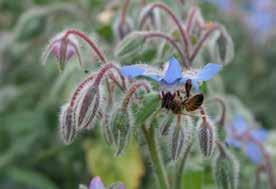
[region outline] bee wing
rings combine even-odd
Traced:
[[[204,98],[203,94],[197,94],[193,96],[185,102],[185,109],[189,112],[194,111],[200,107],[202,105]]]

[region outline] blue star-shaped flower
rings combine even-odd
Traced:
[[[254,164],[259,165],[263,162],[263,155],[261,150],[259,146],[252,140],[254,140],[262,144],[266,139],[267,137],[267,132],[265,129],[261,128],[254,129],[250,127],[243,117],[240,115],[236,115],[231,123],[227,128],[227,138],[226,140],[227,144],[231,145],[237,148],[243,149],[246,155]]]
[[[122,75],[131,79],[139,76],[143,76],[151,79],[159,83],[160,85],[165,86],[168,88],[177,86],[180,84],[185,84],[189,78],[192,82],[193,86],[198,90],[199,86],[202,81],[206,81],[211,79],[221,70],[222,66],[218,64],[208,63],[210,64],[205,65],[202,69],[198,70],[183,72],[182,73],[182,68],[179,62],[174,58],[170,58],[167,65],[163,71],[163,73],[162,73],[154,68],[144,64],[139,64],[121,67],[121,73]]]

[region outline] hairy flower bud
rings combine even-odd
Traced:
[[[221,63],[223,64],[227,64],[231,62],[233,60],[234,56],[234,45],[231,37],[227,31],[224,27],[220,25],[220,31],[216,33],[211,41],[210,48],[211,46],[210,51],[212,55],[216,60],[216,61]]]
[[[79,44],[76,38],[72,35],[66,35],[66,32],[62,32],[54,37],[50,42],[48,46],[45,49],[42,56],[42,64],[46,64],[48,56],[51,54],[53,54],[59,61],[59,65],[61,70],[63,70],[65,66],[66,63],[75,55],[77,55],[78,60],[80,64],[81,65],[82,65],[79,47]]]
[[[160,14],[160,10],[159,9],[155,9],[151,11],[148,10],[152,7],[146,6],[147,7],[143,8],[141,12],[139,18],[140,22],[143,18],[148,17],[151,19],[146,20],[144,24],[143,22],[143,28],[147,28],[149,30],[160,30],[161,26]]]
[[[73,140],[76,135],[76,122],[75,113],[71,107],[67,104],[61,108],[60,119],[59,117],[60,125],[60,135],[63,140],[65,144],[69,144],[72,143]]]
[[[175,160],[177,160],[180,155],[184,152],[185,152],[187,148],[190,144],[192,141],[192,125],[191,120],[189,117],[185,117],[185,118],[182,117],[178,119],[177,120],[171,134],[171,145],[170,143],[172,159]]]
[[[132,56],[133,54],[138,52],[138,50],[140,50],[144,42],[144,37],[137,32],[133,32],[128,35],[117,45],[115,49],[115,53],[116,57],[117,57],[121,59],[125,59],[124,58]]]
[[[217,143],[218,149],[219,149],[214,159],[213,166],[214,175],[217,186],[218,189],[236,189],[238,186],[239,166],[239,165],[235,157],[227,150],[223,144],[219,143]]]
[[[102,132],[105,140],[107,144],[113,144],[113,139],[110,123],[110,117],[109,113],[105,113],[102,123]]]
[[[213,153],[214,149],[215,135],[215,130],[213,125],[210,120],[206,119],[203,118],[200,122],[199,120],[198,129],[197,127],[198,137],[199,141],[200,149],[202,153],[205,157],[211,157]]]
[[[130,120],[128,112],[123,110],[124,109],[118,109],[118,110],[114,112],[111,123],[111,125],[114,141],[115,144],[117,149],[116,154],[117,156],[121,154],[128,143],[129,139],[130,129],[131,128],[130,124]]]
[[[100,91],[98,87],[90,86],[79,96],[79,97],[76,109],[77,117],[78,118],[77,125],[77,129],[90,128],[92,128],[94,125],[94,121],[96,120],[98,113],[100,101]]]
[[[169,131],[170,128],[173,122],[174,118],[175,115],[173,114],[169,114],[169,115],[165,117],[165,118],[161,124],[160,129],[160,133],[163,137],[164,136],[168,135]]]
[[[115,34],[117,39],[119,40],[117,41],[124,39],[125,36],[132,31],[133,31],[134,27],[134,24],[132,19],[128,17],[126,17],[125,20],[126,21],[122,23],[120,18],[117,18],[114,23],[113,28]]]

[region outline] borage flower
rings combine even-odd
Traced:
[[[226,140],[227,144],[231,145],[237,148],[242,149],[251,162],[257,165],[261,165],[263,162],[263,153],[260,145],[262,145],[266,139],[267,137],[267,132],[265,129],[261,128],[252,128],[241,115],[236,115],[229,126],[227,128],[227,138]]]
[[[217,64],[210,63],[206,65],[201,69],[197,70],[188,70],[183,72],[183,70],[179,62],[174,58],[170,58],[162,73],[154,68],[144,64],[139,64],[121,67],[121,71],[122,75],[131,79],[139,76],[143,76],[151,79],[159,83],[161,87],[169,91],[174,90],[178,87],[184,84],[190,79],[194,88],[198,91],[200,85],[203,81],[207,81],[211,79],[221,70],[222,66]]]
[[[79,189],[102,189],[106,189],[106,188],[101,180],[102,179],[98,176],[96,177],[95,177],[91,180],[88,188],[86,186],[82,185],[80,185]],[[125,186],[122,184],[119,183],[115,184],[111,185],[113,186],[107,187],[110,189],[125,189]]]

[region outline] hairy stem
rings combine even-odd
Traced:
[[[90,47],[94,50],[102,62],[107,62],[107,59],[105,55],[102,50],[99,49],[95,42],[91,39],[84,33],[75,29],[68,29],[65,34],[64,39],[65,39],[71,34],[75,35],[79,37],[88,43]]]
[[[257,140],[252,137],[249,138],[253,141],[251,142],[255,143],[258,147],[259,146],[260,149],[263,155],[265,162],[265,169],[267,173],[268,177],[268,179],[270,186],[271,189],[276,189],[276,184],[274,182],[275,177],[274,176],[273,167],[272,165],[270,156],[264,147],[262,143],[261,143]]]
[[[148,92],[149,92],[151,88],[150,85],[149,85],[145,82],[136,82],[138,83],[133,83],[131,87],[128,90],[126,95],[123,100],[122,107],[123,110],[126,111],[131,98],[136,91],[140,88],[142,87]]]
[[[175,23],[181,35],[182,40],[186,54],[189,55],[189,48],[190,42],[188,34],[186,30],[182,25],[180,21],[170,8],[165,4],[163,3],[158,2],[156,3],[152,3],[147,11],[148,13],[152,11],[153,11],[154,8],[158,8],[164,11],[169,15],[170,15],[172,19]],[[145,21],[149,14],[145,14],[144,18],[143,16],[140,22],[140,28],[142,28],[145,22]],[[190,61],[188,64],[190,65]]]
[[[187,148],[179,164],[175,164],[177,165],[176,168],[175,176],[174,181],[174,189],[181,189],[183,188],[182,177],[183,172],[185,167],[186,161],[190,152],[192,145],[192,143],[190,143]]]
[[[196,57],[199,52],[202,48],[204,44],[209,38],[213,32],[218,31],[216,30],[220,30],[220,29],[219,25],[215,24],[213,24],[208,30],[199,40],[199,41],[196,45],[190,57],[190,61],[193,62],[193,61]]]
[[[145,39],[150,38],[160,38],[164,39],[169,43],[176,49],[179,54],[181,59],[182,59],[183,65],[188,69],[190,67],[189,62],[188,55],[183,52],[179,47],[175,41],[169,36],[161,32],[150,31],[148,32],[136,32],[140,35],[146,36],[145,37]]]
[[[152,126],[148,129],[147,129],[144,124],[142,127],[142,131],[146,141],[150,155],[154,170],[160,186],[160,189],[169,189],[169,185],[168,180],[163,163],[159,152],[155,134],[155,128],[156,127]]]

